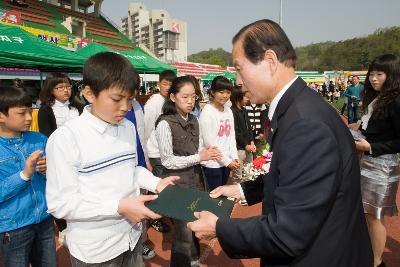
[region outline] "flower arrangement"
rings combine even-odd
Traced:
[[[257,157],[250,163],[248,163],[244,164],[243,169],[243,179],[246,180],[252,180],[256,179],[259,175],[265,174],[269,172],[271,162],[273,154],[273,152],[270,152],[270,147],[268,143],[264,143],[260,148],[257,153]]]

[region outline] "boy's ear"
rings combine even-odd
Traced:
[[[85,86],[82,92],[83,94],[83,95],[87,101],[91,104],[93,103],[96,97],[93,92],[91,88],[89,87],[91,86]]]
[[[171,101],[174,102],[176,101],[175,95],[172,93],[171,92],[170,97]]]
[[[8,116],[2,112],[0,112],[0,123],[3,123],[4,122],[6,117]]]

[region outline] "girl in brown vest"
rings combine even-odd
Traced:
[[[155,133],[159,148],[161,161],[165,169],[164,176],[176,175],[182,177],[177,183],[178,185],[199,190],[205,190],[205,185],[200,163],[201,161],[212,160],[221,160],[221,154],[218,149],[209,147],[204,149],[201,141],[198,120],[190,113],[194,106],[197,97],[192,79],[189,76],[177,77],[173,82],[169,92],[167,100],[163,107],[163,113],[156,123],[156,131]],[[187,228],[186,222],[173,219],[174,223],[173,240],[170,266],[177,266],[181,267],[190,266],[200,266],[199,259],[199,245],[191,230]]]

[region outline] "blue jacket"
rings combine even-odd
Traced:
[[[17,229],[29,225],[39,223],[48,218],[47,207],[45,196],[46,179],[44,175],[37,172],[36,171],[29,181],[25,181],[20,177],[20,173],[24,168],[26,158],[33,152],[37,150],[45,150],[47,139],[44,135],[34,132],[24,132],[19,138],[6,138],[0,137],[0,233]]]

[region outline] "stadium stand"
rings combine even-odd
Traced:
[[[66,18],[71,17],[75,18],[86,23],[85,31],[86,35],[85,39],[104,44],[113,49],[120,50],[133,50],[133,43],[125,36],[104,17],[101,15],[97,17],[91,14],[87,14],[44,2],[40,1],[30,0],[25,1],[28,6],[20,6],[11,4],[9,0],[0,0],[0,9],[20,12],[23,26],[62,34],[71,35],[68,29],[62,24]]]
[[[204,64],[200,63],[184,62],[173,62],[169,64],[177,68],[179,76],[180,75],[192,75],[198,78],[200,78],[210,72],[218,72],[222,73],[228,70],[227,68],[224,68],[218,65]]]

